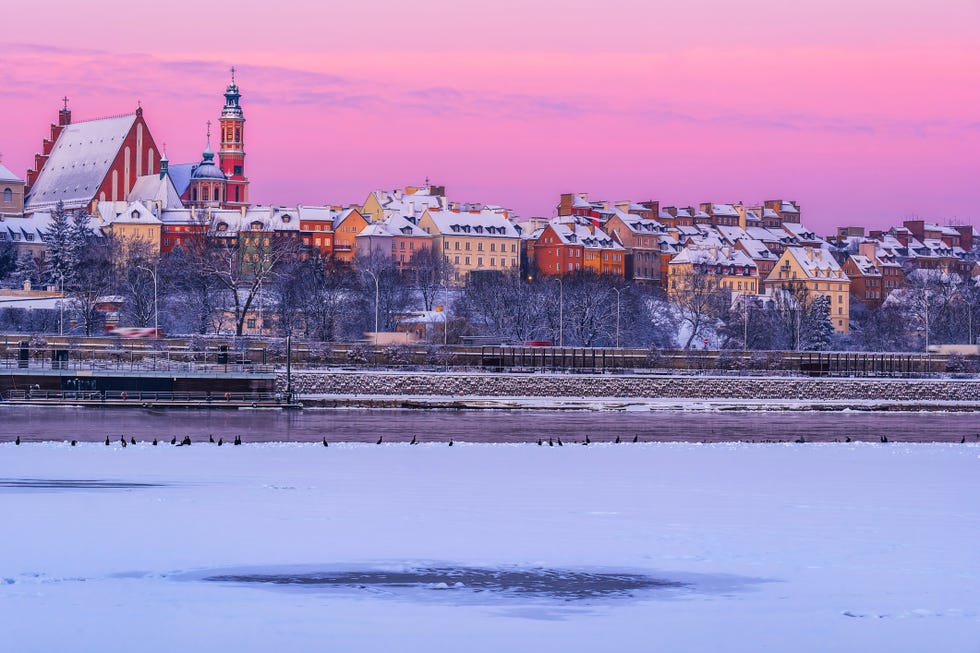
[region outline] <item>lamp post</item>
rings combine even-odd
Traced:
[[[377,347],[378,341],[379,319],[379,299],[380,291],[379,280],[376,274],[372,271],[368,269],[364,270],[373,278],[375,285],[375,318],[374,341],[375,348]]]
[[[629,287],[627,284],[623,289],[613,288],[616,293],[617,298],[616,303],[616,349],[620,348],[620,310],[621,292]]]
[[[559,299],[559,346],[563,348],[563,325],[564,327],[563,318],[563,281],[560,275],[555,280],[559,285],[560,292]]]
[[[151,268],[140,265],[136,265],[136,268],[147,272],[152,276],[154,287],[154,336],[159,337],[158,301],[158,280],[156,267]]]
[[[59,300],[59,336],[63,336],[63,324],[64,302],[65,298],[64,293],[64,274],[59,274],[59,280],[61,296]]]
[[[448,282],[439,283],[443,288],[445,292],[445,297],[443,309],[444,329],[444,347],[448,345],[448,315],[449,295]]]

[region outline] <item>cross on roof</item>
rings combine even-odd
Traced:
[[[212,124],[210,120],[206,121],[207,127],[207,134],[208,142],[210,141],[211,131],[211,124]]]
[[[68,102],[69,100],[67,96],[66,96],[62,99],[64,103],[64,110],[68,111]]]
[[[233,85],[235,82],[235,68],[233,65],[230,70],[231,72],[231,81]]]

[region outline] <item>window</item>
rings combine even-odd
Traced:
[[[482,246],[484,245],[483,242],[479,242],[477,248],[478,251],[483,251],[484,247]]]
[[[477,258],[477,266],[481,268],[483,267],[483,258],[482,256]]]
[[[496,258],[492,257],[490,259],[490,267],[496,267]]]
[[[459,249],[460,251],[460,243],[461,242],[457,241],[454,244],[454,249],[458,251]]]
[[[3,200],[4,204],[11,204],[13,200],[12,197],[12,190],[9,188],[5,188],[3,192]]]
[[[444,241],[444,249],[449,249],[449,243],[448,241]]]
[[[496,250],[496,243],[491,243],[490,246],[490,250],[491,252],[495,252]]]
[[[460,257],[461,256],[457,255],[454,258],[454,264],[458,265],[460,262]]]
[[[209,199],[209,191],[206,187],[201,189],[201,196],[203,201],[208,201]]]
[[[471,247],[471,244],[468,240],[465,244],[465,249],[466,251],[470,251]]]
[[[471,257],[467,256],[465,258],[465,265],[470,265],[470,258]]]
[[[256,320],[253,318],[247,320],[247,328],[253,329],[256,325]]]

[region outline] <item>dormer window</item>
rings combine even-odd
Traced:
[[[249,227],[253,230],[261,230],[263,227],[263,223],[260,221],[253,221]]]
[[[222,232],[227,231],[228,227],[227,223],[221,222],[219,222],[217,226],[217,231]]]
[[[287,224],[291,221],[291,216],[287,214],[284,214],[281,218],[282,223]]]
[[[140,214],[138,210],[133,210],[131,214],[131,216],[133,220],[137,220],[140,218]]]

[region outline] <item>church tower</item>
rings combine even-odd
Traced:
[[[221,171],[227,180],[226,192],[224,205],[230,209],[248,205],[248,180],[245,175],[244,158],[244,117],[240,102],[240,93],[234,77],[235,69],[231,68],[231,81],[224,94],[226,101],[222,111],[220,121],[221,139],[219,153]]]

